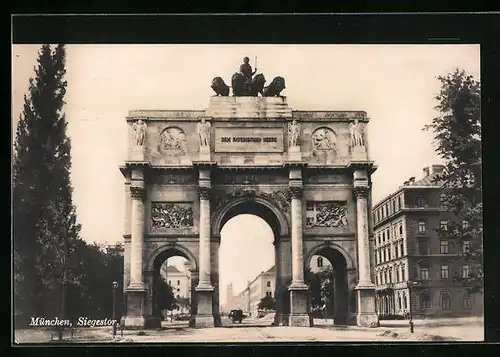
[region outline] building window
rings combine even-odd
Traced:
[[[447,231],[448,229],[448,221],[446,220],[441,220],[440,223],[440,229],[444,231]]]
[[[422,197],[416,197],[416,203],[417,207],[421,208],[425,206],[425,199]]]
[[[401,240],[400,245],[400,252],[401,256],[404,256],[404,245],[403,240]]]
[[[392,205],[393,213],[397,212],[396,211],[396,201],[394,200],[392,201]]]
[[[271,287],[271,281],[267,281],[267,287]]]
[[[423,295],[422,293],[420,300],[420,304],[422,309],[427,309],[431,308],[431,300],[429,294],[425,293]]]
[[[441,296],[441,308],[444,309],[451,309],[451,301],[450,297],[448,293],[442,293]]]
[[[463,242],[462,248],[462,252],[465,254],[469,253],[470,251],[470,241],[467,240]]]
[[[446,240],[441,240],[440,245],[440,253],[443,254],[448,254],[449,252],[449,242]]]
[[[395,259],[399,258],[399,249],[398,244],[395,244],[394,248],[395,250]]]
[[[472,298],[468,295],[464,295],[463,300],[463,305],[464,309],[472,309]]]
[[[384,248],[383,253],[383,262],[387,261],[386,260],[386,251]]]
[[[448,279],[449,277],[449,266],[447,265],[441,265],[441,279]]]
[[[266,294],[267,297],[272,297],[272,295],[271,291],[267,291]]]
[[[390,240],[391,236],[390,231],[390,229],[388,229],[386,230],[387,234],[387,240]]]
[[[425,255],[429,254],[429,248],[428,239],[424,239],[420,238],[422,239],[418,239],[418,251],[420,255]]]
[[[317,266],[319,267],[323,267],[323,259],[322,257],[318,257],[317,260]]]
[[[398,200],[398,204],[399,208],[402,208],[401,196],[399,196],[397,200]]]
[[[388,247],[386,248],[387,252],[388,260],[391,260],[391,254],[390,247]]]
[[[396,282],[400,282],[400,273],[399,266],[396,270]]]
[[[389,283],[392,283],[392,272],[390,269],[388,272],[389,279]]]
[[[469,265],[463,265],[462,268],[462,278],[468,278],[470,274],[470,269]]]
[[[403,236],[403,227],[401,223],[399,226],[399,233],[400,237]]]
[[[405,278],[405,266],[402,266],[401,269],[401,276],[403,283],[406,279]]]
[[[177,285],[180,285],[180,280],[177,280]]]
[[[405,292],[403,292],[403,308],[406,309],[407,309],[407,297]]]
[[[400,311],[402,307],[401,296],[398,292],[398,308]]]
[[[427,232],[427,230],[426,221],[424,220],[420,220],[418,223],[418,231],[419,233],[423,233]]]
[[[425,268],[420,268],[420,279],[423,280],[429,280],[429,270],[426,266]]]
[[[379,285],[379,279],[378,272],[375,277],[376,277],[376,285]]]

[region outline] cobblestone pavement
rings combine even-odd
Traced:
[[[415,333],[410,334],[408,328],[407,321],[381,321],[382,326],[378,328],[366,328],[354,326],[333,326],[327,322],[315,321],[316,327],[289,327],[251,326],[252,321],[236,326],[202,329],[193,329],[181,324],[174,324],[166,328],[155,330],[146,330],[142,332],[135,330],[123,330],[123,337],[119,331],[117,338],[113,339],[109,328],[80,329],[75,331],[72,340],[67,332],[65,339],[71,343],[138,343],[159,342],[174,343],[207,342],[235,343],[246,342],[350,342],[370,342],[439,341],[482,341],[484,337],[482,319],[468,319],[428,320],[415,321]],[[38,329],[16,331],[15,338],[18,343],[43,343],[50,342],[50,331]]]

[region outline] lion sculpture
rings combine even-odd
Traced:
[[[228,96],[229,94],[229,86],[227,86],[221,77],[215,77],[212,81],[211,87],[215,92],[217,97],[218,96]]]

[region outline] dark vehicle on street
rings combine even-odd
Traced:
[[[229,314],[228,315],[229,319],[230,317],[233,323],[237,322],[241,323],[244,317],[243,312],[241,309],[234,309],[236,310],[231,310]]]

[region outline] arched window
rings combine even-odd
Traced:
[[[267,281],[267,287],[271,287],[271,281]]]
[[[398,293],[398,309],[402,309],[402,304],[401,297],[400,293]]]
[[[444,309],[451,309],[451,301],[450,297],[448,293],[445,292],[441,294],[441,308]]]
[[[177,280],[177,285],[180,285],[180,280]]]
[[[317,266],[319,267],[323,267],[323,257],[318,257],[317,260]]]
[[[420,305],[422,309],[427,309],[431,308],[431,301],[430,297],[428,293],[423,293],[420,297]]]
[[[407,309],[408,304],[407,303],[407,297],[405,292],[403,292],[403,308],[406,309]]]

